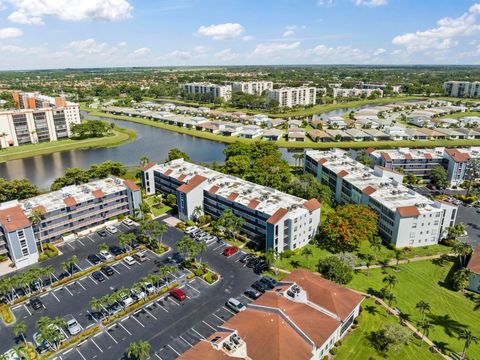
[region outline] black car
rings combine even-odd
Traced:
[[[107,234],[106,230],[100,230],[96,232],[98,233],[97,234],[102,237],[106,237],[107,235]]]
[[[246,296],[254,300],[259,298],[262,294],[260,291],[254,289],[248,288],[244,293]]]
[[[254,289],[257,290],[263,294],[264,293],[268,290],[270,290],[270,288],[263,282],[259,280],[255,282],[250,286]]]
[[[88,254],[87,260],[88,258],[88,261],[92,263],[94,265],[96,265],[102,262],[102,261],[97,255],[93,254],[89,255]]]
[[[268,276],[263,276],[265,277],[262,277],[260,281],[261,281],[267,285],[270,289],[272,289],[277,285],[277,281],[274,279]]]
[[[33,298],[30,300],[30,304],[34,310],[38,310],[42,308],[43,308],[43,304],[39,298]]]
[[[117,246],[111,246],[109,249],[110,252],[115,256],[121,255],[122,254],[126,252],[126,250]]]
[[[92,278],[100,282],[102,282],[106,280],[105,276],[99,271],[96,271],[92,273]]]
[[[261,274],[265,271],[269,270],[269,266],[267,262],[263,261],[261,261],[255,266],[254,271],[257,274]]]
[[[249,261],[250,259],[254,257],[254,255],[250,254],[246,254],[242,256],[239,261],[242,263],[245,263]]]
[[[112,267],[110,266],[103,266],[101,269],[101,270],[105,275],[110,276],[114,275],[114,271]]]
[[[252,268],[254,268],[257,264],[261,262],[261,259],[256,257],[254,257],[247,262],[247,267]]]

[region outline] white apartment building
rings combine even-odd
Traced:
[[[300,248],[308,244],[309,240],[316,234],[319,225],[321,206],[316,199],[305,200],[279,191],[212,170],[202,166],[187,162],[182,159],[178,159],[162,164],[151,163],[143,169],[142,178],[143,185],[147,194],[153,194],[159,191],[177,195],[179,218],[184,221],[195,217],[198,209],[216,219],[220,217],[226,209],[231,209],[235,215],[242,217],[245,221],[242,232],[254,240],[264,242],[267,249],[273,249],[278,252]]]
[[[452,97],[467,98],[480,98],[480,81],[471,82],[467,81],[448,81],[443,83],[443,87],[445,95]]]
[[[339,97],[368,97],[375,93],[379,94],[380,97],[383,97],[383,91],[382,89],[374,88],[360,88],[362,89],[356,88],[333,88],[333,96],[334,98]]]
[[[180,84],[179,86],[185,93],[194,94],[209,94],[214,97],[218,97],[223,99],[228,102],[231,98],[232,90],[232,85],[219,85],[211,83],[201,82],[203,83],[192,83]]]
[[[331,188],[338,203],[349,203],[366,205],[373,209],[378,215],[378,223],[379,233],[386,242],[393,244],[397,247],[417,247],[436,244],[445,236],[446,229],[455,224],[457,207],[449,203],[431,200],[420,194],[402,185],[403,175],[378,166],[372,169],[350,158],[347,152],[339,149],[335,149],[328,151],[305,151],[304,171],[315,175],[317,179]]]
[[[315,105],[316,101],[316,87],[311,87],[303,86],[301,87],[286,87],[278,89],[267,90],[267,103],[272,100],[276,100],[279,104],[280,107],[293,107],[299,105],[305,106],[310,105]]]
[[[0,112],[0,148],[5,148],[13,146],[58,140],[70,137],[72,125],[81,123],[79,105],[68,101],[60,97],[54,98],[33,93],[12,93],[15,102],[19,110],[8,110]]]
[[[264,91],[269,90],[273,90],[273,82],[269,81],[248,81],[246,82],[240,81],[238,82],[234,82],[228,83],[232,86],[232,90],[255,95],[261,95]]]

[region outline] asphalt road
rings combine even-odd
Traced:
[[[457,223],[461,222],[465,223],[468,236],[468,243],[471,244],[474,249],[480,242],[480,213],[477,213],[478,208],[472,207],[459,206],[458,209],[457,219]]]

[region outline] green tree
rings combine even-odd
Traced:
[[[448,187],[448,179],[446,170],[440,165],[433,167],[430,172],[430,179],[432,183],[432,184],[441,189],[444,189]]]
[[[383,278],[382,282],[386,284],[389,290],[392,291],[398,282],[398,280],[396,276],[394,275],[388,275]]]
[[[480,178],[480,159],[476,158],[470,158],[467,164],[466,173],[465,175],[468,180],[468,184],[466,196],[468,197],[470,195],[471,187],[472,189],[472,184],[474,180]]]
[[[461,329],[459,333],[458,338],[461,340],[465,340],[465,343],[462,352],[462,359],[465,359],[466,355],[466,353],[472,342],[476,343],[477,344],[480,339],[476,336],[468,329]]]
[[[459,237],[464,236],[466,229],[466,227],[464,223],[459,223],[455,225],[447,228],[447,238],[453,240],[458,240]]]
[[[200,252],[201,250],[198,243],[194,240],[188,236],[183,236],[177,243],[176,245],[177,249],[181,252],[186,256],[186,260],[190,261],[194,259]]]
[[[176,195],[174,194],[168,194],[166,198],[167,203],[171,206],[176,206],[177,202]]]
[[[432,325],[428,320],[424,319],[423,319],[417,323],[417,327],[421,330],[422,335],[421,340],[423,342],[425,336],[428,336],[429,332],[429,331],[432,327]]]
[[[148,358],[150,356],[151,346],[149,342],[141,340],[142,341],[138,341],[130,343],[130,344],[126,350],[126,353],[129,358],[132,358],[138,360],[144,360]]]
[[[39,189],[34,185],[30,183],[25,179],[21,179],[7,180],[0,177],[0,202],[4,202],[17,199],[20,200],[26,199],[40,194]]]
[[[373,347],[380,353],[385,354],[391,349],[398,351],[405,342],[410,338],[410,334],[409,330],[398,324],[384,324],[378,331],[370,332],[369,339]]]
[[[251,166],[250,160],[248,156],[242,155],[236,155],[230,157],[225,161],[225,165],[223,167],[223,172],[238,177],[242,178],[246,178],[250,170]]]
[[[366,149],[362,149],[358,154],[355,159],[356,160],[361,163],[367,166],[372,166],[372,160],[370,159],[369,154]]]
[[[309,257],[310,259],[313,255],[313,254],[312,250],[308,247],[303,247],[301,251],[301,255],[306,258],[307,268],[310,268],[309,263]]]
[[[462,268],[466,266],[466,259],[468,255],[472,252],[472,248],[471,245],[463,242],[457,242],[452,248],[453,252],[458,256],[459,260],[459,264]]]
[[[118,237],[119,244],[121,247],[130,248],[131,250],[132,246],[132,242],[136,239],[136,236],[132,233],[121,233]]]
[[[109,248],[108,244],[104,243],[102,243],[98,245],[98,251],[100,252],[104,252],[109,250]]]
[[[425,319],[426,314],[430,312],[431,308],[429,303],[422,300],[416,304],[416,308],[419,309],[420,312],[422,316],[422,321],[426,320]]]
[[[25,335],[27,328],[25,321],[21,321],[19,322],[18,322],[14,325],[13,330],[14,335],[17,337],[21,336],[23,341],[25,344],[27,343]]]
[[[383,244],[381,237],[377,236],[374,236],[370,241],[370,247],[373,248],[374,252],[374,260],[377,261],[377,254],[382,248],[382,242]]]
[[[73,270],[78,261],[78,259],[76,255],[73,255],[64,262],[62,262],[62,268],[67,271],[70,275],[71,277],[73,274]]]
[[[235,239],[236,235],[240,230],[243,225],[244,225],[245,221],[242,217],[236,216],[231,209],[226,209],[222,214],[217,221],[218,224],[226,229],[229,234]]]
[[[287,189],[288,193],[301,198],[308,199],[316,198],[320,203],[324,204],[331,205],[332,201],[332,192],[330,188],[326,185],[321,184],[312,174],[303,174],[293,178]]]
[[[148,156],[146,155],[142,155],[140,158],[140,165],[142,168],[149,164],[150,160]]]
[[[353,277],[353,270],[350,264],[348,264],[340,258],[336,256],[330,256],[326,258],[321,260],[320,260],[317,266],[318,271],[327,279],[343,285],[344,285],[351,281]]]
[[[469,277],[473,274],[472,271],[466,268],[461,268],[463,269],[458,270],[453,274],[452,281],[453,288],[458,291],[459,290],[464,290],[467,285],[468,285],[469,281]]]
[[[186,161],[190,161],[190,158],[188,154],[184,152],[177,148],[172,148],[168,153],[167,157],[165,161],[168,162],[169,162],[176,159],[182,158]]]
[[[51,318],[46,316],[42,316],[37,320],[36,324],[36,328],[39,332],[43,339],[44,339],[50,343],[54,350],[58,350],[60,343],[65,337],[61,330],[63,328],[66,326],[66,322],[63,318],[59,317]]]

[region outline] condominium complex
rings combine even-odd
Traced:
[[[180,219],[184,220],[192,219],[200,213],[211,215],[215,219],[220,217],[226,209],[231,209],[235,215],[242,217],[245,221],[242,231],[254,240],[265,243],[267,249],[273,249],[279,253],[285,250],[303,247],[316,234],[320,218],[320,204],[316,199],[306,200],[266,187],[259,185],[194,164],[187,162],[182,159],[177,159],[170,162],[162,164],[153,163],[144,168],[142,176],[143,185],[147,194],[153,194],[158,191],[176,195],[179,215]]]
[[[248,305],[245,310],[238,313],[224,323],[209,337],[199,342],[179,357],[180,360],[219,359],[303,360],[308,359],[320,360],[329,357],[329,352],[342,337],[346,335],[358,314],[364,297],[360,294],[340,286],[304,269],[297,269],[280,282],[276,287]]]
[[[333,97],[369,97],[374,94],[379,94],[380,97],[383,97],[383,90],[379,88],[333,88]]]
[[[471,82],[467,81],[448,81],[443,83],[443,87],[445,95],[453,97],[466,98],[480,98],[480,81]]]
[[[328,151],[305,151],[304,171],[316,176],[318,180],[330,187],[334,194],[335,200],[339,203],[349,203],[366,205],[373,209],[378,215],[379,234],[388,242],[398,247],[417,247],[436,244],[445,236],[446,229],[455,224],[457,207],[445,202],[434,201],[402,185],[403,175],[379,166],[372,169],[350,158],[347,152],[339,149],[335,149]]]
[[[369,149],[369,155],[373,163],[392,170],[399,170],[406,174],[412,174],[428,181],[430,172],[435,167],[441,165],[447,170],[447,176],[450,186],[459,186],[465,179],[470,159],[480,159],[480,147],[460,148],[450,148],[439,147],[428,149],[416,149],[404,148],[379,150]]]
[[[85,184],[68,186],[56,191],[44,194],[24,200],[14,200],[0,204],[0,254],[7,254],[15,264],[19,268],[38,262],[38,252],[37,247],[42,243],[60,240],[64,235],[78,232],[102,223],[111,218],[121,215],[134,215],[135,209],[139,209],[141,201],[140,189],[130,180],[124,180],[114,177],[110,177]],[[37,221],[31,216],[35,209],[41,216],[41,220]]]
[[[79,109],[79,105],[67,101],[63,98],[59,97],[55,98],[41,95],[37,93],[13,93],[13,98],[18,110],[9,110],[0,112],[0,148],[5,148],[12,146],[51,141],[67,138],[71,136],[71,126],[81,122]]]
[[[269,90],[273,90],[273,82],[269,81],[249,81],[247,82],[231,82],[233,92],[234,91],[239,91],[245,93],[259,95],[263,93],[264,91]]]
[[[232,85],[220,85],[209,83],[188,83],[184,84],[180,84],[179,86],[185,93],[192,94],[209,94],[215,98],[221,98],[228,102],[231,98],[232,90]]]
[[[309,87],[304,86],[300,87],[286,87],[278,89],[267,90],[267,103],[272,100],[278,101],[280,107],[292,107],[300,105],[304,106],[311,105],[315,105],[316,101],[316,87]]]

